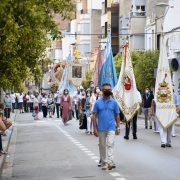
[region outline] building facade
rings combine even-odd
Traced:
[[[122,52],[122,47],[126,42],[128,38],[129,45],[131,50],[144,50],[145,38],[144,34],[144,30],[146,19],[146,1],[144,0],[120,0],[119,6],[120,10],[119,19],[119,34],[120,34],[119,38],[120,52]]]
[[[102,7],[101,24],[101,31],[100,42],[102,51],[105,47],[105,44],[108,31],[111,35],[111,44],[114,57],[119,51],[119,15],[119,1],[117,0],[103,0],[102,3]]]

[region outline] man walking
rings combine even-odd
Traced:
[[[146,88],[145,93],[143,97],[143,104],[145,119],[145,129],[148,129],[148,120],[150,120],[149,117],[150,110],[152,101],[154,98],[153,94],[150,92],[149,88]],[[150,122],[149,130],[150,129],[152,129],[152,122]]]
[[[61,99],[61,95],[58,90],[54,97],[55,101],[56,107],[57,118],[61,117],[59,116],[60,110]]]
[[[4,104],[5,108],[4,111],[4,115],[6,118],[10,118],[10,115],[12,107],[12,101],[9,93],[6,93],[6,95],[4,99]]]
[[[132,129],[133,139],[137,139],[137,122],[138,110],[135,115],[133,117],[131,121],[126,121],[126,123],[125,134],[124,139],[129,140],[129,136],[131,124],[132,122]],[[139,91],[137,92],[138,102],[141,106],[142,100],[141,95]]]
[[[112,94],[111,89],[111,85],[107,83],[103,85],[103,97],[97,100],[94,105],[93,112],[93,117],[94,135],[99,138],[99,145],[100,161],[100,165],[103,171],[104,170],[108,169],[110,170],[116,167],[113,161],[113,156],[114,144],[115,134],[119,135],[120,133],[120,121],[119,112],[120,114],[119,108],[117,103],[111,96]]]

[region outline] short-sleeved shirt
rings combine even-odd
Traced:
[[[106,100],[103,98],[101,98],[97,100],[94,105],[93,112],[97,114],[98,122],[97,121],[98,127],[98,131],[115,131],[116,127],[116,123],[115,118],[120,112],[119,107],[116,101],[112,98]]]

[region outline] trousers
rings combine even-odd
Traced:
[[[115,131],[99,131],[99,150],[100,158],[103,163],[113,163],[113,159],[114,145],[115,135]]]
[[[133,136],[136,136],[137,130],[137,114],[133,117],[132,122],[132,132]],[[127,138],[129,135],[130,131],[131,121],[127,122],[126,121],[125,135]]]
[[[172,126],[168,127],[170,128],[164,129],[159,123],[159,130],[160,134],[161,144],[171,144],[171,140]]]
[[[150,121],[150,125],[152,128],[152,119],[150,118],[149,117],[150,108],[144,108],[145,122],[145,127],[148,128],[148,121]]]

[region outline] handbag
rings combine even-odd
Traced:
[[[6,127],[1,117],[0,120],[0,131],[4,132],[7,128]]]
[[[3,122],[6,128],[7,129],[12,126],[13,122],[12,124],[12,120],[6,119],[4,120],[3,121]]]

